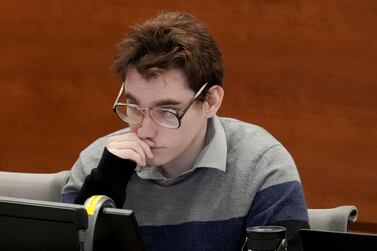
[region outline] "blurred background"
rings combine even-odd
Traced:
[[[358,223],[351,226],[354,230],[377,232],[377,1],[327,0],[234,0],[230,1],[198,0],[189,1],[147,0],[132,1],[124,0],[0,0],[0,171],[49,172],[70,169],[81,151],[97,138],[125,126],[111,110],[121,82],[110,69],[116,45],[130,27],[164,11],[182,11],[191,13],[201,19],[215,38],[223,54],[225,66],[225,100],[219,115],[237,118],[264,127],[286,146],[297,162],[309,208],[325,208],[348,204],[357,205],[359,212]]]

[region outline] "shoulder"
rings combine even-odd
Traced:
[[[219,118],[224,128],[227,144],[227,167],[236,168],[238,172],[247,177],[254,182],[263,181],[264,183],[259,184],[259,188],[268,186],[279,183],[296,180],[299,180],[297,169],[294,161],[292,157],[285,147],[273,136],[268,131],[261,127],[256,125],[234,119],[226,118]]]
[[[260,126],[242,121],[236,119],[228,118],[220,118],[221,123],[223,126],[225,132],[228,148],[239,151],[243,152],[245,150],[250,153],[250,151],[260,154],[275,146],[281,146],[281,143],[266,130]]]
[[[125,128],[119,130],[103,136],[99,138],[98,138],[87,147],[80,153],[80,157],[90,156],[94,156],[101,155],[105,146],[106,146],[107,141],[110,137],[114,136],[128,133],[130,131],[129,128]]]

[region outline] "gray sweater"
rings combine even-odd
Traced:
[[[175,179],[166,179],[153,167],[138,170],[135,163],[115,157],[104,148],[109,135],[99,139],[83,151],[72,169],[72,177],[63,190],[63,197],[66,202],[82,203],[85,199],[94,194],[105,194],[113,198],[118,206],[133,210],[144,237],[148,250],[240,250],[245,238],[245,227],[260,225],[281,225],[288,228],[289,250],[298,250],[297,233],[298,229],[308,227],[306,204],[298,173],[294,162],[290,155],[280,143],[261,127],[232,119],[214,117],[209,122],[206,138],[206,144],[192,169]],[[128,133],[129,129],[123,129],[110,135]]]

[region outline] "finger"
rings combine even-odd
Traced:
[[[148,158],[153,158],[153,154],[151,150],[150,145],[145,142],[146,141],[141,140],[141,144],[140,144],[143,149],[145,153]]]
[[[139,165],[141,166],[145,166],[146,164],[145,158],[144,158],[137,152],[131,149],[124,149],[120,150],[118,149],[112,149],[112,153],[117,156],[123,159],[126,159],[131,160],[135,162]]]
[[[153,146],[154,144],[153,142],[139,138],[136,133],[132,132],[126,134],[114,136],[110,138],[109,137],[108,143],[111,142],[118,142],[133,141],[138,142],[143,149],[146,155],[150,158],[154,157],[153,156],[153,154],[150,148],[150,146]]]
[[[123,141],[121,142],[108,142],[107,147],[109,150],[110,151],[114,150],[115,151],[123,151],[122,158],[130,158],[130,156],[127,156],[128,150],[133,150],[131,151],[135,152],[140,155],[140,159],[141,158],[143,162],[146,162],[146,156],[145,152],[143,148],[140,144],[140,142],[130,141]]]

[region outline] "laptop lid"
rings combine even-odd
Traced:
[[[83,241],[81,237],[88,225],[88,219],[86,210],[82,206],[70,204],[13,198],[0,196],[0,250],[17,250],[40,251],[38,250],[52,251],[67,250],[78,251],[82,250]]]
[[[105,250],[134,251],[142,251],[146,250],[141,234],[138,227],[134,213],[130,210],[113,208],[104,208],[98,216],[96,223],[94,236],[93,251]]]
[[[76,251],[80,251],[84,250],[84,244],[87,240],[88,220],[87,210],[81,205],[15,198],[0,196],[0,250],[15,251],[25,250],[32,251],[38,251],[42,250],[47,251]],[[105,250],[131,251],[144,251],[145,247],[133,211],[129,210],[112,208],[104,208],[98,216],[94,230],[93,251]]]
[[[377,235],[370,234],[366,234],[350,232],[342,232],[320,231],[316,230],[302,229],[299,233],[302,246],[304,251],[377,251]]]

